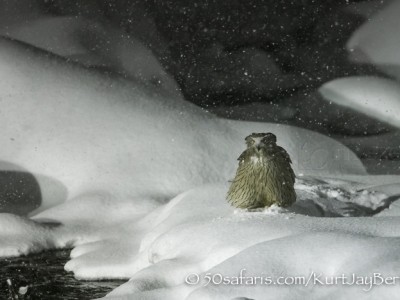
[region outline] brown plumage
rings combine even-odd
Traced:
[[[294,189],[295,175],[291,166],[291,160],[289,155],[286,150],[276,144],[276,136],[271,133],[253,133],[245,139],[248,148],[239,156],[239,166],[237,170],[236,175],[229,189],[227,196],[227,200],[234,206],[238,208],[246,208],[250,209],[264,207],[268,207],[274,204],[284,207],[292,205],[296,200],[296,194]]]

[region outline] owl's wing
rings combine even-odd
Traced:
[[[245,161],[244,160],[247,155],[247,150],[246,150],[242,152],[240,156],[239,156],[237,160],[241,162],[241,161]]]
[[[276,147],[279,149],[277,149],[284,159],[288,164],[288,168],[290,173],[291,178],[295,183],[295,174],[292,168],[291,167],[292,161],[289,155],[285,149],[279,146]]]
[[[277,146],[277,149],[280,154],[281,152],[281,154],[286,161],[291,164],[292,162],[292,161],[289,155],[285,149],[279,146]]]

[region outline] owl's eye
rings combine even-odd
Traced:
[[[248,147],[251,146],[253,146],[255,142],[253,139],[249,138],[247,140],[246,138],[246,143]]]
[[[262,140],[262,142],[266,144],[271,143],[276,143],[276,136],[274,134],[268,133],[270,134],[265,135]]]

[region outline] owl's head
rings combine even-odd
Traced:
[[[252,134],[248,136],[245,138],[246,144],[248,148],[253,147],[259,148],[267,146],[272,146],[276,145],[277,138],[276,137],[273,133],[252,133]]]

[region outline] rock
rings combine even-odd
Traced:
[[[366,115],[354,109],[340,105],[329,99],[324,97],[317,91],[309,93],[299,93],[293,97],[281,102],[282,105],[296,111],[295,116],[286,123],[327,134],[354,135],[368,135],[389,132],[393,127],[383,122],[377,121],[376,118]]]
[[[155,13],[155,18],[161,32],[170,40],[180,44],[190,44],[203,45],[207,43],[219,42],[226,47],[232,47],[248,45],[259,46],[267,43],[274,44],[285,44],[286,37],[294,35],[302,30],[306,31],[310,26],[331,4],[327,1],[322,2],[310,0],[294,1],[285,0],[277,2],[272,2],[260,0],[250,1],[208,1],[203,3],[180,0],[170,1],[156,0],[151,8]]]
[[[38,16],[40,13],[40,7],[36,1],[12,0],[0,0],[0,28],[6,27],[11,24],[14,24],[20,22],[24,22],[27,17]]]
[[[355,152],[360,158],[365,159],[378,159],[391,161],[397,164],[397,168],[392,168],[393,172],[395,169],[400,170],[400,166],[399,162],[400,158],[400,130],[394,130],[394,131],[383,134],[373,136],[363,137],[344,137],[337,139],[342,143],[347,146]],[[380,161],[379,163],[385,164],[385,161]]]
[[[370,19],[374,14],[381,10],[385,6],[393,0],[373,0],[371,1],[361,1],[349,4],[346,8],[346,11],[351,13],[355,15],[363,16],[366,20]]]
[[[286,58],[286,65],[293,70],[292,72],[296,74],[300,74],[308,81],[307,85],[315,88],[325,82],[333,79],[339,77],[363,74],[377,74],[376,70],[372,67],[360,66],[348,60],[348,53],[345,46],[348,39],[356,28],[361,25],[363,21],[362,17],[353,15],[345,11],[342,5],[329,10],[323,18],[318,18],[313,26],[309,30],[296,40],[296,45],[293,49],[290,57]]]
[[[204,106],[222,103],[227,104],[248,102],[258,98],[268,98],[286,90],[290,90],[299,85],[297,78],[290,74],[284,74],[275,61],[275,57],[259,49],[253,47],[240,49],[233,51],[224,51],[222,45],[216,44],[203,52],[188,69],[186,77],[182,79],[185,93],[192,101]]]
[[[3,170],[0,173],[0,213],[11,213],[19,215],[27,215],[41,205],[42,201],[42,194],[38,182],[33,175],[22,168],[12,164],[4,162],[0,162],[0,165]]]
[[[41,6],[41,10],[47,14],[51,15],[66,16],[81,16],[87,18],[98,20],[103,16],[104,12],[102,8],[101,1],[95,0],[73,0],[68,2],[60,0],[35,0]]]

